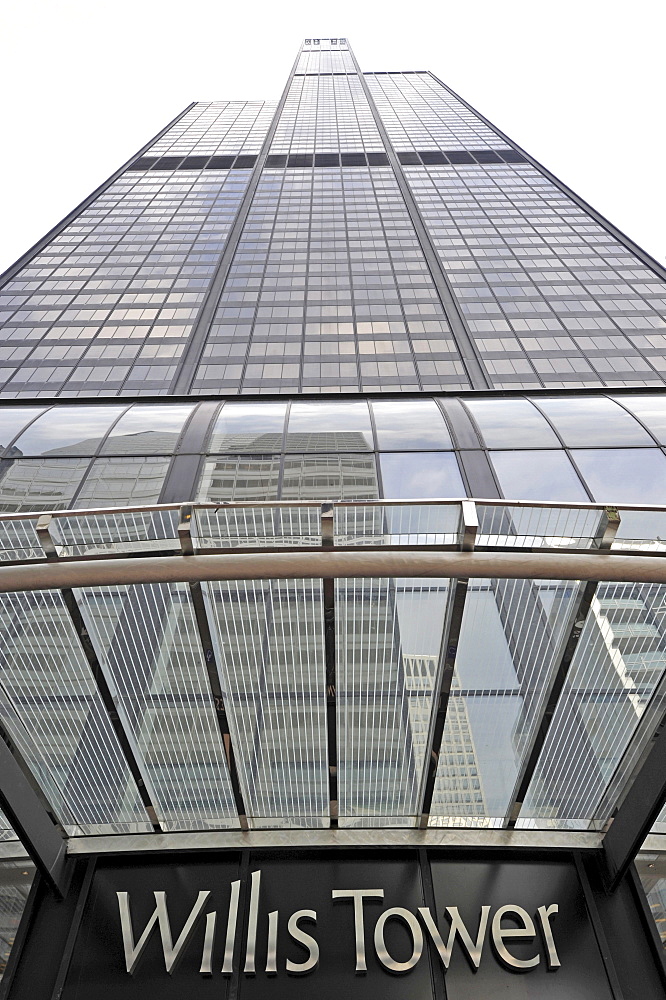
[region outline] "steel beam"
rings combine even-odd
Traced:
[[[661,554],[645,555],[606,554],[591,550],[583,552],[564,552],[557,550],[472,552],[407,549],[350,551],[322,549],[315,551],[263,552],[141,557],[91,560],[74,559],[66,561],[0,566],[0,592],[12,592],[125,584],[253,579],[275,579],[361,577],[431,577],[568,580],[664,584],[666,580],[666,561]]]
[[[29,855],[50,886],[59,896],[64,897],[69,881],[69,874],[66,870],[67,861],[66,841],[51,820],[34,790],[6,743],[0,738],[0,805]]]
[[[296,829],[241,831],[212,831],[177,833],[98,836],[69,838],[68,853],[76,856],[89,854],[162,852],[166,851],[279,848],[292,849],[366,847],[458,847],[478,849],[571,850],[598,850],[603,836],[596,832],[512,830],[430,827],[426,830],[379,828]]]

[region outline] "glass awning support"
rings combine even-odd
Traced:
[[[335,585],[335,578],[328,577],[323,579],[324,643],[326,687],[327,762],[328,766],[329,794],[330,826],[335,829],[338,825],[339,806],[338,795],[337,683],[336,656]],[[335,542],[335,511],[332,503],[322,504],[320,516],[322,548],[333,549]]]
[[[582,587],[578,601],[571,615],[571,623],[563,644],[563,651],[543,698],[540,718],[534,728],[531,740],[524,754],[513,792],[509,801],[503,825],[511,829],[515,826],[540,758],[561,695],[591,606],[599,585],[597,581],[589,581]],[[597,550],[609,551],[620,526],[620,518],[616,509],[606,507],[601,516],[596,536]]]
[[[449,605],[442,639],[436,689],[433,696],[433,715],[431,725],[430,751],[426,756],[424,790],[419,825],[420,829],[427,829],[429,821],[445,726],[468,588],[468,579],[460,578],[453,581],[449,594]],[[473,503],[464,501],[461,505],[459,541],[461,551],[473,552],[479,525],[477,509]]]
[[[65,897],[69,880],[67,868],[67,842],[50,817],[18,762],[4,740],[0,738],[0,804],[29,855],[48,884],[58,896]]]

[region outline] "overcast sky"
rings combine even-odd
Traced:
[[[482,0],[449,2],[340,0],[336,3],[202,0],[114,0],[113,5],[94,0],[6,0],[0,18],[0,75],[2,79],[4,148],[0,157],[1,200],[0,272],[8,266],[192,100],[278,98],[303,37],[347,36],[364,70],[430,69],[661,262],[666,260],[664,62],[666,4],[661,0],[635,0],[631,3],[595,0]]]

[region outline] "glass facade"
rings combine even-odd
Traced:
[[[189,544],[199,552],[266,552],[464,548],[463,499],[477,500],[476,545],[486,550],[593,550],[606,546],[607,508],[620,511],[613,551],[666,552],[666,276],[662,269],[428,72],[362,73],[345,38],[305,41],[280,102],[201,102],[183,113],[0,284],[0,563],[175,554]],[[610,821],[662,707],[666,682],[666,596],[662,583],[598,582],[561,684],[564,653],[579,618],[585,584],[579,580],[489,577],[469,581],[460,612],[458,582],[445,577],[351,577],[147,582],[0,594],[0,732],[18,751],[68,835],[278,829],[468,827],[601,831]],[[445,719],[435,747],[436,717],[445,693]],[[455,665],[447,659],[455,624]]]

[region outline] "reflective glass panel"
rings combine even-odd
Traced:
[[[449,587],[449,580],[387,579],[336,580],[337,719],[339,826],[415,826],[423,788],[423,773],[430,729],[433,691],[439,679],[441,647]]]
[[[192,405],[165,405],[133,405],[114,427],[102,449],[102,454],[170,454],[174,451],[184,424],[193,409]]]
[[[539,398],[538,405],[552,421],[567,446],[574,447],[653,445],[653,440],[635,419],[612,400],[601,397],[572,397],[554,398]]]
[[[261,500],[277,499],[280,461],[278,457],[265,459],[245,457],[231,457],[208,460],[205,463],[197,493],[196,500],[216,502],[221,501]]]
[[[170,462],[168,458],[149,457],[141,458],[128,456],[123,458],[101,458],[94,461],[77,497],[75,508],[118,506],[131,506],[157,503]]]
[[[391,499],[444,498],[461,498],[467,495],[460,473],[455,454],[436,453],[381,454],[380,462],[384,496]]]
[[[44,458],[33,460],[21,460],[3,463],[5,467],[0,480],[0,511],[10,512],[27,511],[45,511],[65,508],[70,506],[72,498],[89,465],[89,459],[68,459]]]
[[[518,825],[562,828],[599,829],[608,821],[617,800],[604,794],[666,668],[666,637],[663,610],[666,600],[666,586],[619,583],[600,583],[590,609],[542,751],[518,821]],[[645,735],[648,743],[655,731],[652,724]]]
[[[152,830],[144,809],[65,604],[60,591],[0,594],[0,714],[6,727],[69,835],[121,832],[142,832]]]
[[[487,448],[538,448],[559,447],[560,443],[552,428],[544,417],[528,399],[503,399],[477,400],[465,399],[464,404],[471,413],[477,424]]]
[[[282,499],[314,499],[318,500],[353,499],[375,499],[379,497],[379,488],[374,455],[344,455],[289,456],[284,459],[284,475],[281,495]]]
[[[145,782],[164,830],[182,830],[237,827],[238,823],[221,732],[219,728],[188,585],[182,583],[86,589],[77,593],[84,621],[110,685],[116,693],[118,709],[138,751]]]
[[[579,585],[573,582],[489,579],[469,581],[453,681],[442,742],[431,811],[430,825],[503,826],[522,760],[539,719],[543,698],[561,658],[561,643],[569,627],[579,593]]]
[[[432,450],[452,448],[452,442],[442,414],[434,400],[425,399],[417,401],[377,401],[372,404],[379,449],[403,451],[408,450]]]
[[[4,450],[27,423],[43,412],[43,408],[29,407],[3,407],[0,411],[0,450]]]
[[[224,703],[227,713],[241,787],[251,828],[272,827],[328,827],[329,807],[322,583],[318,580],[247,581],[203,584]]]
[[[666,396],[648,395],[628,395],[617,398],[619,403],[634,413],[648,428],[661,444],[666,444]]]
[[[632,449],[572,450],[571,454],[595,499],[607,503],[663,504],[666,500],[666,456],[656,447],[652,449]]]
[[[50,409],[31,424],[15,443],[14,448],[24,456],[91,455],[96,452],[100,442],[113,422],[123,411],[124,407],[112,406],[57,406]]]
[[[303,452],[319,451],[332,452],[366,451],[374,448],[367,401],[345,403],[293,403],[290,412],[286,447],[288,451]]]
[[[281,451],[286,410],[286,403],[232,403],[223,406],[216,420],[208,447],[208,452],[249,452],[257,454]]]
[[[566,452],[565,451],[494,451],[489,454],[503,494],[507,499],[518,500],[588,501],[589,498]]]

